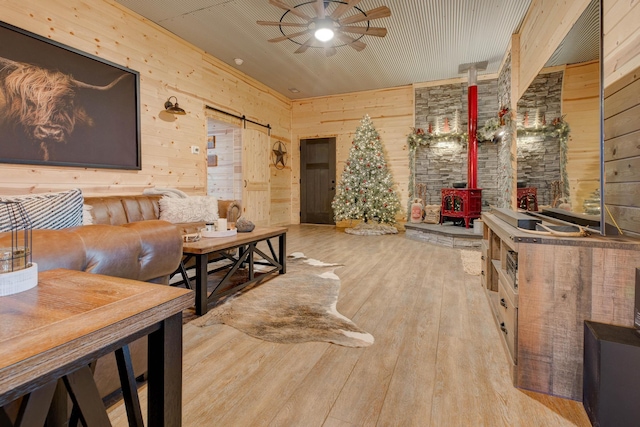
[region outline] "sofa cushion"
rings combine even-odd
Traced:
[[[160,219],[175,223],[203,222],[208,223],[213,223],[219,219],[217,198],[211,196],[193,196],[186,198],[172,198],[164,197],[159,200],[160,215]]]
[[[82,192],[78,189],[73,189],[68,191],[52,193],[35,194],[7,197],[2,197],[2,200],[20,202],[24,208],[26,213],[29,217],[33,229],[63,229],[82,225],[83,213],[83,199]],[[0,231],[10,231],[11,229],[8,213],[4,209],[0,211]]]
[[[118,225],[122,225],[131,222],[150,220],[157,220],[159,217],[158,196],[145,196],[138,195],[134,196],[119,196],[85,197],[84,203],[92,207],[91,214],[93,224]]]

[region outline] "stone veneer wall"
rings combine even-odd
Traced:
[[[518,173],[517,182],[525,182],[527,187],[537,187],[538,205],[550,205],[552,201],[551,182],[561,180],[560,159],[560,146],[558,138],[547,136],[519,136],[517,145]],[[524,126],[524,114],[528,113],[529,121],[528,127],[533,127],[536,110],[541,120],[543,114],[548,124],[554,119],[561,116],[561,100],[563,71],[538,75],[518,102],[518,127]]]
[[[427,190],[426,204],[440,204],[440,188],[450,188],[454,182],[465,182],[467,178],[467,145],[452,141],[436,142],[428,147],[419,147],[416,153],[415,172],[415,184],[426,184]],[[561,180],[559,140],[552,137],[532,137],[520,136],[517,145],[517,181],[526,183],[527,187],[537,187],[539,205],[550,205],[552,200],[551,181]],[[463,83],[420,88],[416,89],[415,97],[416,127],[427,131],[430,122],[434,129],[437,121],[442,125],[446,116],[453,131],[455,112],[459,112],[458,130],[462,133],[467,131],[468,114],[467,101],[467,84]],[[478,153],[478,186],[483,189],[483,206],[510,207],[513,173],[510,160],[510,140],[506,137],[500,144],[480,143]],[[561,96],[563,72],[540,74],[532,83],[518,103],[518,127],[523,127],[524,112],[529,114],[529,126],[533,126],[537,110],[540,120],[544,116],[548,123],[561,115]],[[510,100],[511,62],[509,56],[497,79],[478,82],[478,128],[482,127],[489,118],[496,118],[501,106],[511,109]]]
[[[511,161],[511,145],[513,136],[509,131],[505,136],[498,144],[497,150],[498,164],[498,192],[496,205],[501,208],[509,208],[511,205],[511,195],[513,191],[513,173]],[[509,53],[502,68],[498,77],[498,103],[500,107],[508,108],[509,112],[512,108],[511,103],[511,54]]]
[[[426,204],[440,204],[441,199],[440,192],[441,188],[450,188],[454,182],[465,182],[467,178],[467,164],[468,160],[467,145],[452,141],[437,142],[428,147],[419,147],[416,153],[415,172],[415,184],[426,184],[427,190]],[[430,122],[435,127],[437,119],[442,126],[445,117],[449,119],[449,124],[453,129],[455,113],[458,109],[460,119],[458,125],[459,132],[466,133],[468,124],[468,91],[466,83],[417,88],[415,95],[416,127],[427,131]],[[478,154],[478,186],[483,189],[483,206],[496,205],[498,197],[498,153],[497,145],[490,143],[479,143]],[[489,118],[497,117],[499,107],[497,95],[498,80],[478,81],[478,128],[482,127]]]

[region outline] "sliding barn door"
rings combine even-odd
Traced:
[[[243,185],[242,208],[242,215],[251,221],[257,226],[268,226],[270,222],[270,171],[269,167],[270,163],[270,140],[268,135],[262,132],[252,129],[242,129],[242,165]]]

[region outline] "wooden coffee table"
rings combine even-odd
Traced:
[[[88,365],[92,361],[108,353],[121,350],[129,343],[148,334],[149,363],[148,368],[148,426],[180,426],[182,409],[182,310],[190,306],[193,298],[190,291],[154,284],[64,269],[40,272],[38,286],[27,291],[0,298],[0,413],[5,404],[23,396],[24,417],[15,425],[43,425],[52,402],[58,413],[52,419],[51,412],[47,422],[48,426],[66,425],[67,396],[65,388],[58,385],[61,378],[85,426],[109,426],[109,420]],[[127,410],[135,412],[137,422],[130,419],[131,425],[141,425],[141,416],[131,370],[128,380],[129,390],[134,392],[138,408],[127,406]]]
[[[184,259],[181,268],[184,280],[189,281],[184,270],[184,265],[191,257],[195,257],[195,310],[197,315],[202,315],[208,312],[208,303],[223,296],[234,293],[251,284],[264,280],[276,271],[280,274],[286,274],[286,237],[287,227],[256,227],[252,232],[242,233],[230,237],[208,238],[203,238],[195,242],[184,243],[183,248]],[[232,275],[243,265],[248,266],[248,280],[227,289],[226,286],[230,283]],[[217,272],[225,269],[229,269],[226,274],[209,295],[207,295],[207,283],[209,273]],[[219,253],[221,257],[225,258],[230,262],[225,265],[214,270],[208,271],[208,261],[210,253]],[[271,270],[261,271],[259,276],[255,276],[255,264],[272,266]],[[266,241],[270,251],[270,256],[257,248],[257,244],[262,241]],[[271,239],[278,238],[278,255],[274,250]],[[238,249],[238,255],[231,255],[226,252],[231,249]],[[259,261],[254,258],[256,254],[260,257]]]

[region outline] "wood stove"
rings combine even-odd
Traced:
[[[534,187],[527,187],[523,188],[517,188],[517,204],[518,208],[523,210],[530,211],[538,211],[537,193],[537,189]]]
[[[477,81],[477,70],[484,70],[487,66],[487,61],[460,65],[459,72],[468,72],[468,154],[467,175],[468,183],[467,188],[441,188],[441,212],[440,225],[444,222],[447,217],[464,219],[466,228],[469,228],[470,220],[481,217],[482,199],[482,189],[476,188],[477,184],[478,161],[477,156],[478,149],[477,132],[478,109],[477,100],[478,96]]]
[[[481,217],[482,197],[482,189],[470,188],[457,189],[455,188],[443,188],[441,191],[441,201],[442,199],[440,225],[444,222],[446,217],[451,218],[460,218],[464,219],[466,228],[469,228],[470,220]]]

